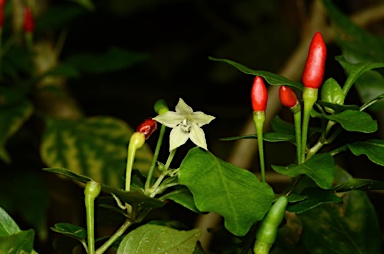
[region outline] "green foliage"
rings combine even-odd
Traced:
[[[272,189],[268,184],[260,182],[255,175],[248,171],[234,166],[221,160],[210,153],[197,148],[192,148],[188,153],[181,164],[180,168],[179,179],[180,184],[186,185],[192,192],[197,207],[200,211],[207,212],[214,212],[219,214],[225,218],[225,227],[233,234],[239,236],[244,236],[255,222],[260,221],[268,210],[274,198],[274,194]]]
[[[200,229],[194,229],[187,231],[180,231],[167,227],[156,225],[148,224],[140,227],[127,234],[122,241],[117,251],[117,254],[140,253],[144,252],[154,254],[166,253],[175,254],[185,254],[192,253],[201,234]]]

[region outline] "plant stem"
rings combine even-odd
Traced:
[[[164,125],[162,125],[160,131],[157,143],[152,161],[145,184],[145,189],[149,189],[151,185],[152,178],[157,160],[159,154],[163,139],[166,128],[166,126]]]
[[[96,197],[100,194],[101,189],[101,185],[98,183],[94,181],[88,181],[85,187],[84,193],[85,195],[86,220],[87,226],[87,230],[88,250],[88,254],[94,254],[95,252],[94,228],[94,201]]]
[[[254,111],[253,114],[253,118],[255,125],[256,129],[257,137],[259,152],[260,167],[261,173],[262,182],[265,182],[265,163],[264,158],[263,139],[263,128],[265,120],[265,111]]]
[[[309,88],[305,87],[303,92],[304,108],[303,119],[302,130],[302,134],[301,161],[298,163],[301,164],[305,162],[305,157],[307,145],[307,142],[308,128],[310,116],[313,106],[317,100],[318,94],[318,89]]]
[[[109,239],[101,246],[96,250],[96,254],[101,254],[105,252],[117,239],[119,237],[128,229],[128,227],[132,225],[132,221],[130,219],[126,219],[124,223]]]
[[[301,111],[299,111],[294,113],[294,118],[295,130],[297,150],[297,163],[300,164],[301,162],[302,147],[301,140]]]
[[[132,170],[135,157],[136,153],[137,150],[142,147],[145,142],[145,135],[141,133],[137,132],[134,132],[131,137],[128,148],[127,160],[126,169],[126,178],[125,189],[126,191],[130,191],[131,177]]]

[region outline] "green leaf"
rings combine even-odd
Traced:
[[[73,121],[47,119],[41,146],[41,158],[48,167],[57,168],[66,168],[78,174],[87,176],[98,182],[118,187],[124,187],[124,178],[126,164],[127,148],[131,134],[133,133],[132,129],[124,122],[115,118],[109,117],[93,117],[84,119]],[[149,146],[146,143],[142,148],[137,151],[135,161],[134,167],[143,172],[147,172],[151,164],[152,156]]]
[[[340,113],[346,110],[359,110],[360,108],[356,105],[340,105],[327,102],[319,100],[315,103],[322,106],[328,108],[332,109],[334,112],[335,113]],[[321,117],[320,114],[318,115],[314,115],[320,117]],[[313,111],[312,112],[313,114]]]
[[[33,249],[34,239],[34,230],[30,229],[31,230],[22,231],[18,232],[18,233],[7,236],[0,236],[0,253],[32,253]]]
[[[271,122],[271,126],[272,130],[276,133],[287,134],[292,136],[295,137],[295,128],[293,124],[285,121],[282,119],[281,119],[278,115],[274,117]],[[312,136],[312,135],[317,133],[321,133],[321,129],[319,128],[314,128],[310,127],[308,131],[308,136]]]
[[[3,208],[0,207],[0,237],[8,236],[22,232],[16,223]]]
[[[334,121],[335,122],[340,123],[343,128],[348,131],[368,133],[372,133],[376,131],[377,131],[378,127],[376,120],[373,120],[371,116],[367,113],[357,110],[346,110],[342,112],[337,114],[329,115],[320,114],[318,115],[319,117]]]
[[[364,179],[352,178],[334,187],[333,190],[337,192],[345,192],[353,190],[369,191],[370,190],[383,190],[384,188],[384,182],[382,181],[377,181],[369,179]]]
[[[0,158],[5,162],[10,163],[11,159],[5,150],[5,145],[8,139],[17,132],[33,113],[33,108],[32,104],[28,101],[22,101],[19,103],[14,105],[10,105],[6,107],[1,107],[0,110]]]
[[[58,233],[77,239],[81,240],[85,239],[86,235],[86,229],[82,227],[78,226],[68,223],[57,223],[50,229]]]
[[[194,229],[187,231],[183,231],[157,225],[150,224],[146,224],[132,231],[125,236],[120,245],[117,251],[117,254],[132,254],[136,253],[161,254],[165,253],[172,254],[188,254],[192,253],[201,234],[200,229]]]
[[[65,61],[64,63],[69,65],[81,71],[92,73],[99,73],[119,70],[122,69],[127,68],[135,64],[142,62],[147,59],[147,55],[145,54],[126,50],[122,48],[114,47],[104,53],[100,54],[87,54],[85,53],[72,56]]]
[[[272,165],[273,170],[281,174],[293,177],[303,174],[308,176],[315,181],[317,185],[321,188],[325,189],[329,189],[332,185],[333,179],[334,179],[335,167],[333,157],[327,153],[322,154],[317,154],[311,157],[309,160],[302,164],[298,165],[282,166],[278,166]]]
[[[361,100],[365,105],[362,106],[362,108],[366,108],[368,104],[369,106],[374,105],[369,109],[378,111],[383,108],[384,102],[382,101],[384,92],[384,79],[382,75],[377,71],[368,71],[361,75],[356,82],[355,86],[357,90]]]
[[[293,136],[289,134],[281,133],[271,132],[269,133],[264,133],[263,136],[263,140],[267,142],[292,142],[295,140],[295,136]],[[257,139],[257,135],[256,134],[252,134],[250,135],[246,135],[233,137],[225,138],[220,139],[220,140],[227,141],[231,141],[241,139]]]
[[[242,236],[246,234],[254,223],[261,220],[270,207],[274,198],[274,193],[272,189],[268,184],[260,182],[254,174],[244,169],[238,168],[216,157],[209,152],[204,151],[198,148],[192,148],[181,163],[179,174],[179,183],[187,186],[193,194],[196,206],[201,212],[214,212],[224,217],[225,221],[225,227],[232,233],[238,236]]]
[[[42,13],[36,21],[36,31],[42,32],[47,31],[52,31],[57,29],[61,29],[80,16],[87,13],[85,9],[81,8],[80,6],[72,5],[56,5],[52,6]]]
[[[327,204],[317,207],[299,215],[303,225],[303,229],[302,240],[306,247],[311,250],[311,253],[327,254],[338,253],[381,253],[380,249],[382,238],[377,218],[375,209],[366,194],[361,191],[351,191],[343,196],[343,202],[335,204]],[[336,172],[335,183],[346,182],[352,178],[348,173],[340,168],[337,168]]]
[[[131,204],[133,206],[139,206],[147,208],[152,208],[161,207],[165,204],[156,198],[151,198],[144,194],[142,190],[134,189],[136,188],[131,187],[131,191],[128,192],[121,189],[103,184],[101,183],[102,191],[115,194],[121,201]],[[46,168],[42,170],[54,173],[85,183],[92,180],[91,178],[77,174],[73,172],[63,168]]]
[[[171,200],[183,206],[196,213],[201,213],[196,206],[194,201],[193,196],[189,189],[185,187],[181,187],[171,192],[166,194],[159,198],[161,201],[170,200]]]
[[[269,84],[274,85],[283,85],[290,86],[296,88],[300,90],[303,90],[303,85],[300,83],[292,81],[284,77],[270,72],[259,70],[253,70],[245,66],[230,60],[224,59],[220,59],[212,57],[209,57],[210,60],[227,63],[233,66],[242,72],[246,74],[249,74],[263,77]]]
[[[342,201],[342,199],[335,195],[333,191],[325,190],[317,188],[306,188],[301,194],[300,192],[301,197],[302,195],[307,197],[306,199],[300,202],[290,205],[287,207],[287,211],[298,214],[307,211],[316,207],[323,204],[330,203],[337,203]]]
[[[384,140],[374,139],[370,140],[368,140],[360,142],[352,143],[347,145],[348,147],[355,156],[358,156],[363,154],[367,156],[371,161],[381,166],[384,166],[384,160],[383,156],[384,152]]]
[[[56,68],[50,70],[45,73],[44,74],[42,77],[49,76],[57,76],[71,78],[76,78],[80,76],[80,74],[78,70],[72,66],[67,64],[59,64],[59,65],[55,67]]]
[[[321,89],[321,100],[334,104],[339,104],[337,105],[343,104],[344,100],[344,95],[343,91],[337,81],[332,78],[328,78],[324,83]]]

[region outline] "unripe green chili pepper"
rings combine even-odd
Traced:
[[[280,225],[284,218],[285,213],[288,202],[288,197],[282,194],[275,202],[271,207],[260,223],[257,230],[256,237],[256,242],[254,246],[254,254],[267,254],[274,243],[276,239],[279,225]]]

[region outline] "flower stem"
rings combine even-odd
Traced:
[[[133,166],[133,164],[137,150],[142,147],[145,142],[145,136],[144,134],[139,132],[135,132],[131,136],[128,148],[127,160],[126,169],[126,177],[125,190],[130,192],[131,176]]]
[[[94,254],[95,252],[94,228],[94,201],[96,197],[100,194],[101,189],[101,185],[98,183],[94,181],[88,181],[85,187],[84,193],[85,195],[86,218],[87,228],[88,252],[88,254]]]
[[[301,164],[305,162],[305,157],[307,145],[308,126],[309,124],[310,114],[312,110],[313,106],[317,100],[318,94],[318,89],[311,88],[305,87],[303,92],[304,108],[303,119],[302,130],[302,134],[301,159],[299,163],[300,164]]]
[[[297,153],[297,163],[300,163],[301,161],[302,148],[301,139],[301,111],[300,111],[293,113],[294,117],[295,133],[296,137]]]
[[[130,219],[126,219],[124,223],[109,239],[101,246],[97,249],[96,254],[101,254],[105,252],[117,239],[119,237],[128,229],[128,227],[132,225],[132,221]]]
[[[257,136],[259,153],[260,166],[262,182],[265,182],[265,163],[264,158],[263,139],[263,128],[265,120],[265,111],[254,111],[253,114],[253,119],[255,124]]]
[[[149,189],[151,185],[152,178],[157,160],[159,154],[163,139],[166,128],[166,126],[164,125],[162,125],[160,131],[157,143],[152,161],[145,184],[145,189]]]

